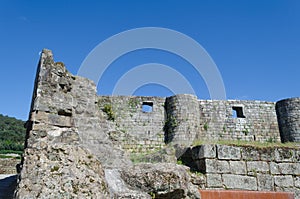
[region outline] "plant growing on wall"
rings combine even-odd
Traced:
[[[208,129],[208,124],[206,122],[203,127],[206,132]]]
[[[168,116],[166,120],[164,125],[163,130],[167,136],[166,137],[166,141],[168,142],[170,141],[168,137],[168,135],[171,135],[174,131],[174,129],[178,126],[178,122],[176,118],[173,116]]]
[[[129,103],[129,107],[132,111],[136,111],[137,109],[138,103],[139,105],[139,100],[135,98],[131,98],[130,100],[129,98],[128,105]]]
[[[115,115],[113,111],[112,105],[110,104],[105,104],[103,109],[101,110],[106,113],[108,117],[108,120],[114,121],[115,119]]]

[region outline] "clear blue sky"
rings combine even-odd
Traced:
[[[183,33],[193,38],[203,46],[213,59],[221,72],[229,99],[261,100],[274,101],[284,98],[300,96],[299,82],[300,66],[300,0],[248,0],[208,1],[204,0],[186,1],[167,0],[135,1],[96,1],[63,0],[41,1],[33,0],[29,1],[1,0],[0,5],[0,58],[1,62],[0,85],[1,94],[0,113],[26,120],[28,116],[39,53],[44,47],[52,50],[56,61],[63,61],[71,72],[76,74],[83,60],[92,49],[102,41],[117,33],[133,28],[146,27],[162,27],[172,29]],[[120,66],[124,65],[126,69],[119,69],[120,74],[138,64],[153,62],[161,63],[180,68],[184,63],[172,54],[155,50],[142,51],[134,52],[122,57],[113,64]],[[191,81],[199,82],[199,93],[204,93],[199,98],[209,98],[205,85],[201,79],[192,77],[194,72],[187,72],[187,78]],[[154,86],[147,86],[137,94],[164,95],[164,91]],[[110,74],[106,77],[107,83],[98,87],[100,94],[104,94],[118,77]]]

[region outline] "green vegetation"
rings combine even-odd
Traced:
[[[207,131],[208,129],[208,124],[206,122],[204,125],[204,130]]]
[[[110,104],[105,104],[103,109],[101,110],[106,113],[108,117],[108,120],[114,121],[115,119],[115,115],[113,111],[112,105]]]
[[[130,98],[128,102],[130,109],[135,112],[137,111],[137,108],[139,104],[139,100],[134,98]]]
[[[51,168],[51,172],[57,172],[59,170],[59,166],[55,166]]]
[[[276,143],[276,139],[274,138],[270,138],[272,137],[268,138],[266,142],[271,143]]]
[[[23,153],[26,130],[24,127],[24,122],[20,120],[0,114],[0,153],[3,154],[12,153],[21,154]]]
[[[156,194],[154,192],[150,192],[149,195],[150,195],[152,199],[155,199],[156,198]]]
[[[249,130],[247,129],[246,129],[242,131],[246,137],[249,133]]]
[[[174,116],[169,116],[165,122],[163,129],[164,132],[169,133],[167,134],[173,133],[174,129],[178,126],[178,122]]]
[[[179,165],[183,165],[183,164],[182,160],[177,160],[177,164]]]

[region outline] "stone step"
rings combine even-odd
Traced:
[[[0,199],[12,199],[13,197],[13,195],[17,181],[17,175],[15,174],[0,174]]]

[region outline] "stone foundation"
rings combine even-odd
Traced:
[[[296,198],[300,198],[300,149],[286,148],[257,148],[245,146],[212,145],[211,145],[203,145],[191,148],[189,153],[182,157],[185,163],[190,166],[192,170],[200,172],[204,174],[206,179],[205,189],[241,190],[258,191],[293,192]]]

